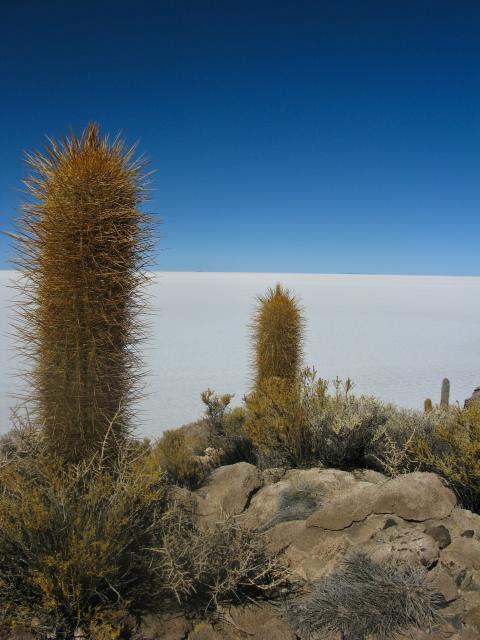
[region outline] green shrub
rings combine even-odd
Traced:
[[[272,377],[285,379],[294,382],[299,373],[303,356],[303,342],[305,322],[301,308],[295,296],[278,284],[274,289],[269,289],[264,296],[258,296],[256,309],[250,326],[251,332],[253,375],[257,386],[265,380]]]
[[[115,457],[115,449],[130,432],[132,414],[139,389],[139,364],[136,346],[143,337],[143,325],[138,312],[143,309],[142,286],[146,280],[145,271],[151,249],[151,220],[138,206],[146,197],[146,179],[142,162],[134,159],[134,148],[126,148],[120,138],[101,137],[98,126],[90,123],[79,138],[73,134],[59,142],[50,140],[43,153],[32,153],[26,157],[32,173],[26,182],[31,198],[24,206],[15,237],[18,249],[17,265],[20,271],[18,336],[33,366],[28,371],[36,423],[43,424],[51,451],[67,461],[77,462],[103,447]]]
[[[355,552],[344,560],[343,565],[335,572],[324,577],[312,585],[308,595],[293,601],[287,606],[287,616],[294,629],[305,638],[324,638],[324,634],[340,632],[345,640],[394,640],[402,634],[418,629],[429,631],[441,620],[438,611],[442,598],[435,592],[423,567],[404,565],[393,565],[375,562],[363,552]]]

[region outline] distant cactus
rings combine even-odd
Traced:
[[[424,412],[427,413],[433,410],[433,404],[431,399],[430,398],[426,398],[424,402]]]
[[[27,161],[33,173],[26,183],[32,198],[23,208],[16,239],[19,253],[18,265],[22,274],[21,291],[26,294],[21,303],[19,330],[26,353],[34,364],[31,374],[32,399],[38,420],[43,424],[52,449],[65,460],[75,462],[99,449],[110,451],[128,432],[131,424],[132,404],[138,390],[139,365],[135,347],[143,335],[137,312],[142,309],[141,285],[145,282],[145,269],[151,248],[151,219],[137,207],[146,196],[146,181],[143,162],[134,159],[134,148],[126,148],[120,138],[101,137],[98,126],[91,123],[79,138],[73,134],[59,142],[50,140],[44,152],[27,155]]]
[[[257,298],[258,304],[251,324],[252,354],[254,377],[257,388],[263,380],[274,377],[293,381],[297,376],[301,366],[303,355],[303,340],[305,323],[301,308],[296,297],[278,283],[274,289],[268,289],[266,294]]]
[[[449,404],[450,387],[450,383],[448,379],[446,377],[442,382],[440,406],[447,407]]]

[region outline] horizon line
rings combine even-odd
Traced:
[[[383,273],[375,272],[371,273],[365,272],[333,272],[289,271],[249,271],[227,270],[195,270],[187,269],[183,270],[173,269],[153,269],[145,271],[148,273],[197,274],[209,274],[256,275],[297,275],[320,276],[353,276],[376,277],[412,277],[435,278],[447,277],[456,278],[479,278],[480,274],[461,274],[439,273],[434,274],[422,273]],[[15,269],[2,268],[0,272],[9,273],[19,272]]]

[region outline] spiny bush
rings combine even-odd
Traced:
[[[313,584],[307,596],[290,602],[287,606],[287,616],[294,629],[305,638],[321,638],[328,633],[342,633],[343,640],[364,640],[371,638],[377,640],[393,640],[403,633],[418,629],[429,631],[441,620],[438,610],[442,600],[430,583],[427,572],[421,567],[405,565],[394,565],[376,562],[363,552],[355,552],[344,560],[343,565],[334,573],[330,574]]]
[[[213,528],[201,528],[196,524],[193,511],[187,506],[176,503],[169,511],[164,520],[164,528],[160,546],[157,550],[158,557],[157,564],[160,580],[170,594],[183,609],[201,611],[215,610],[221,604],[234,604],[277,596],[289,583],[290,572],[277,556],[269,553],[263,537],[254,531],[242,528],[235,518],[228,517]]]
[[[147,182],[143,160],[134,158],[135,147],[127,148],[120,138],[101,137],[98,126],[90,123],[79,138],[74,133],[60,141],[50,140],[44,151],[27,154],[27,161],[32,173],[25,183],[31,197],[18,221],[18,233],[14,234],[18,251],[17,265],[21,273],[18,332],[25,352],[33,364],[28,374],[36,420],[43,425],[52,451],[67,461],[78,462],[105,444],[105,451],[114,453],[116,445],[128,435],[133,408],[139,389],[139,362],[135,347],[145,334],[138,313],[143,308],[142,289],[151,248],[151,219],[138,208],[146,196]]]
[[[274,289],[268,289],[266,294],[257,298],[257,306],[250,326],[252,350],[252,362],[255,383],[257,387],[265,380],[272,377],[288,380],[294,382],[299,372],[303,355],[303,342],[305,322],[301,308],[296,297],[278,283]]]
[[[199,456],[194,454],[195,448],[194,441],[190,440],[181,430],[167,430],[152,448],[146,462],[148,468],[164,474],[167,482],[188,488],[194,489],[201,484],[210,468],[201,461]]]
[[[244,429],[246,414],[244,407],[239,406],[231,408],[230,404],[234,396],[230,394],[219,395],[209,389],[200,394],[205,407],[205,417],[210,429],[209,445],[221,453],[220,458],[221,464],[232,464],[243,461],[255,464],[256,460],[254,448]]]
[[[147,470],[144,463],[146,451],[143,445],[133,443],[124,445],[115,462],[106,467],[100,455],[76,465],[65,466],[60,459],[53,457],[41,432],[18,434],[17,441],[22,440],[22,453],[10,452],[2,456],[0,464],[0,603],[4,623],[11,627],[26,627],[42,636],[71,637],[75,628],[88,629],[91,624],[97,624],[111,610],[117,619],[161,603],[162,588],[152,567],[152,549],[161,537],[162,515],[166,510],[168,494],[162,477]]]
[[[408,452],[409,458],[423,470],[433,471],[443,476],[454,488],[464,506],[476,512],[480,512],[480,406],[472,403],[466,410],[457,408],[450,412],[443,414],[443,419],[436,424],[434,429],[417,435],[409,441]]]

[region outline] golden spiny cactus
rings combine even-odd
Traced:
[[[30,381],[31,398],[37,418],[43,424],[52,450],[67,461],[77,461],[99,449],[112,452],[131,427],[134,400],[138,398],[141,373],[136,347],[144,335],[144,326],[137,313],[143,309],[142,288],[146,278],[145,271],[152,250],[151,217],[139,210],[140,203],[146,199],[148,182],[143,158],[135,159],[135,147],[126,147],[121,138],[101,137],[98,125],[89,124],[79,138],[73,134],[59,141],[50,140],[44,151],[27,154],[27,162],[32,173],[25,182],[31,198],[23,206],[15,236],[18,252],[17,264],[21,272],[20,320],[17,327],[26,354],[33,364],[27,375]]]
[[[298,375],[303,357],[303,342],[305,323],[301,308],[296,297],[278,283],[274,289],[268,289],[266,294],[257,298],[257,305],[251,325],[252,360],[255,383],[257,388],[263,380],[274,377],[293,381]]]

